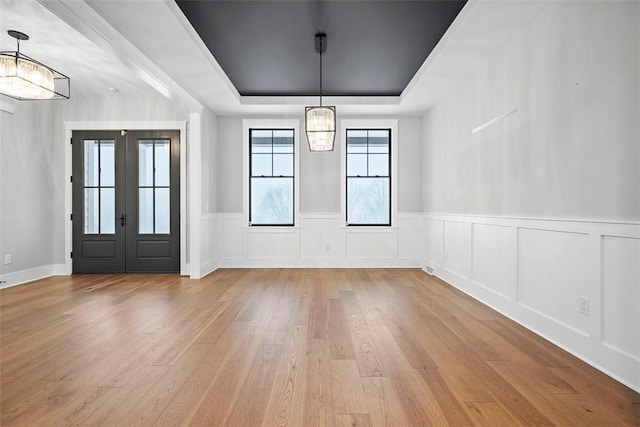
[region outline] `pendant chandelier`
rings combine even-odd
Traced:
[[[17,40],[17,51],[0,51],[0,94],[20,100],[63,99],[68,99],[70,86],[68,77],[47,66],[20,53],[20,40],[29,40],[29,35],[10,29],[7,34]]]
[[[305,107],[305,127],[310,151],[332,151],[334,146],[336,127],[336,110],[334,106],[322,106],[322,54],[326,52],[327,42],[326,34],[320,33],[315,35],[315,50],[320,56],[320,99],[319,106]]]

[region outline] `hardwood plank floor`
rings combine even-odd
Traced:
[[[174,426],[181,425],[280,426],[575,425],[640,426],[640,395],[448,285],[417,270],[407,269],[222,269],[199,281],[170,275],[83,275],[56,277],[0,291],[0,425],[5,426]]]

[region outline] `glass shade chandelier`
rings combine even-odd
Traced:
[[[326,34],[320,33],[315,35],[315,50],[320,56],[320,99],[319,106],[305,107],[305,127],[310,151],[332,151],[334,146],[336,127],[336,110],[334,106],[322,106],[322,55],[326,50]]]
[[[64,99],[69,99],[69,78],[49,67],[20,53],[20,41],[30,39],[26,34],[13,30],[9,30],[8,34],[17,40],[17,51],[0,51],[0,93],[19,100]]]

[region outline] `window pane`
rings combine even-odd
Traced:
[[[251,178],[251,224],[284,224],[288,225],[293,224],[293,178]]]
[[[153,188],[139,188],[139,205],[138,207],[139,211],[138,234],[153,234]]]
[[[369,138],[368,142],[369,146],[369,153],[389,153],[389,132],[386,130],[370,130],[369,133]]]
[[[367,176],[367,154],[347,154],[347,176]]]
[[[99,234],[99,203],[98,188],[84,188],[84,211],[83,215],[84,229],[85,234]]]
[[[273,176],[293,176],[293,154],[273,154]]]
[[[262,176],[260,175],[268,176],[272,176],[272,154],[252,154],[251,174],[254,176]]]
[[[389,176],[389,158],[387,154],[369,154],[369,165],[368,176]]]
[[[390,195],[389,191],[390,183],[389,178],[347,178],[347,222],[350,224],[359,224],[386,225],[390,224],[389,209]]]
[[[98,140],[84,140],[84,186],[98,186],[99,160],[98,156],[99,144]]]
[[[115,188],[100,188],[100,234],[115,234]]]
[[[112,140],[104,140],[100,142],[100,186],[115,186],[115,142]]]
[[[293,153],[294,148],[293,134],[293,130],[273,130],[273,153]]]
[[[272,130],[252,130],[250,134],[251,138],[251,153],[272,153]]]
[[[155,186],[170,186],[170,147],[169,140],[156,140],[155,145]]]
[[[367,153],[367,130],[347,130],[347,153]]]
[[[155,199],[155,234],[168,234],[170,231],[170,193],[169,188],[157,188],[155,191],[156,198]]]
[[[139,140],[139,147],[138,156],[139,158],[139,186],[153,186],[153,140]]]

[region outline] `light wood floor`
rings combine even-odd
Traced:
[[[219,270],[201,281],[167,275],[83,275],[53,278],[0,291],[1,325],[0,385],[2,426],[73,425],[125,426],[228,425],[328,426],[519,425],[640,425],[640,396],[561,350],[445,284],[417,270],[238,270]]]

